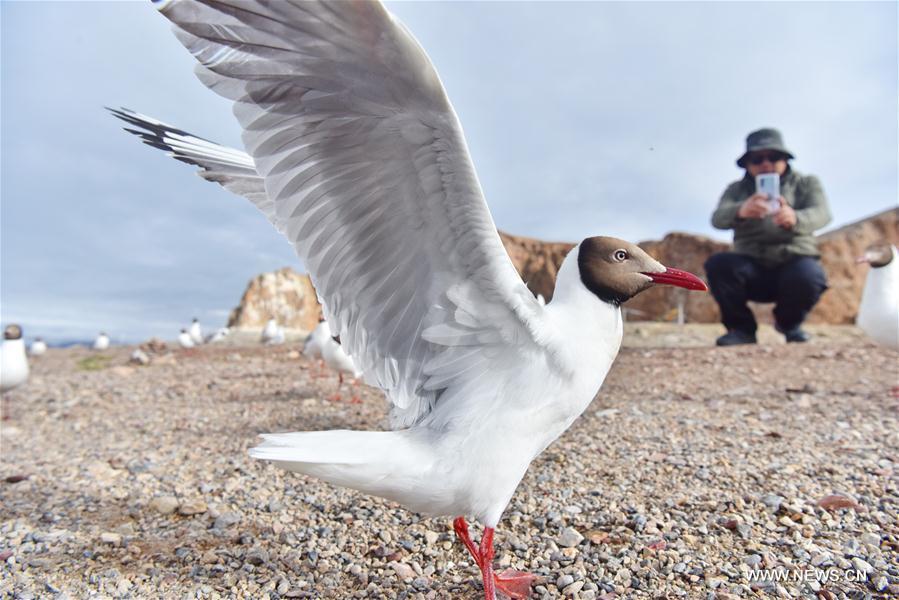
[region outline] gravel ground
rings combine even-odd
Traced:
[[[535,461],[513,499],[497,532],[497,565],[534,571],[545,579],[534,591],[534,598],[720,598],[773,597],[852,598],[899,596],[899,402],[889,389],[899,382],[899,354],[871,345],[852,328],[820,327],[812,344],[786,346],[769,330],[758,347],[710,348],[718,327],[629,324],[625,346],[598,397],[571,429]],[[118,348],[99,354],[83,349],[53,350],[33,362],[33,379],[4,398],[0,479],[0,596],[20,598],[218,598],[481,598],[478,570],[453,537],[449,520],[423,519],[395,505],[278,470],[246,457],[259,432],[336,428],[381,429],[387,411],[379,391],[361,387],[362,404],[328,401],[337,379],[312,377],[312,367],[293,347],[218,346],[153,355],[149,366],[127,365],[132,348]],[[755,576],[776,574],[783,581],[758,581]]]

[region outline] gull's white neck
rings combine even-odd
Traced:
[[[558,337],[555,345],[564,365],[579,369],[600,370],[603,377],[617,354],[621,341],[623,329],[620,307],[604,301],[586,288],[581,279],[578,263],[579,246],[575,246],[565,258],[558,273],[553,298],[546,306],[546,311]]]

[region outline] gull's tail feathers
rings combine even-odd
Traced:
[[[408,431],[366,431],[333,430],[329,431],[262,434],[263,443],[249,450],[250,457],[270,461],[284,469],[312,476],[333,484],[409,504],[410,495],[421,485],[422,477],[431,468],[430,448],[416,441]]]

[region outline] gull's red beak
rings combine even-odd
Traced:
[[[657,284],[671,285],[684,288],[689,290],[708,291],[707,285],[700,279],[691,273],[667,267],[665,272],[657,273],[644,272],[643,274],[649,277]]]

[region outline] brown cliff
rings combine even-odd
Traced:
[[[230,314],[228,326],[238,328],[262,328],[270,318],[274,317],[284,328],[310,331],[318,322],[320,309],[315,292],[308,275],[298,273],[290,268],[286,267],[274,272],[260,274],[251,280],[238,305]]]

